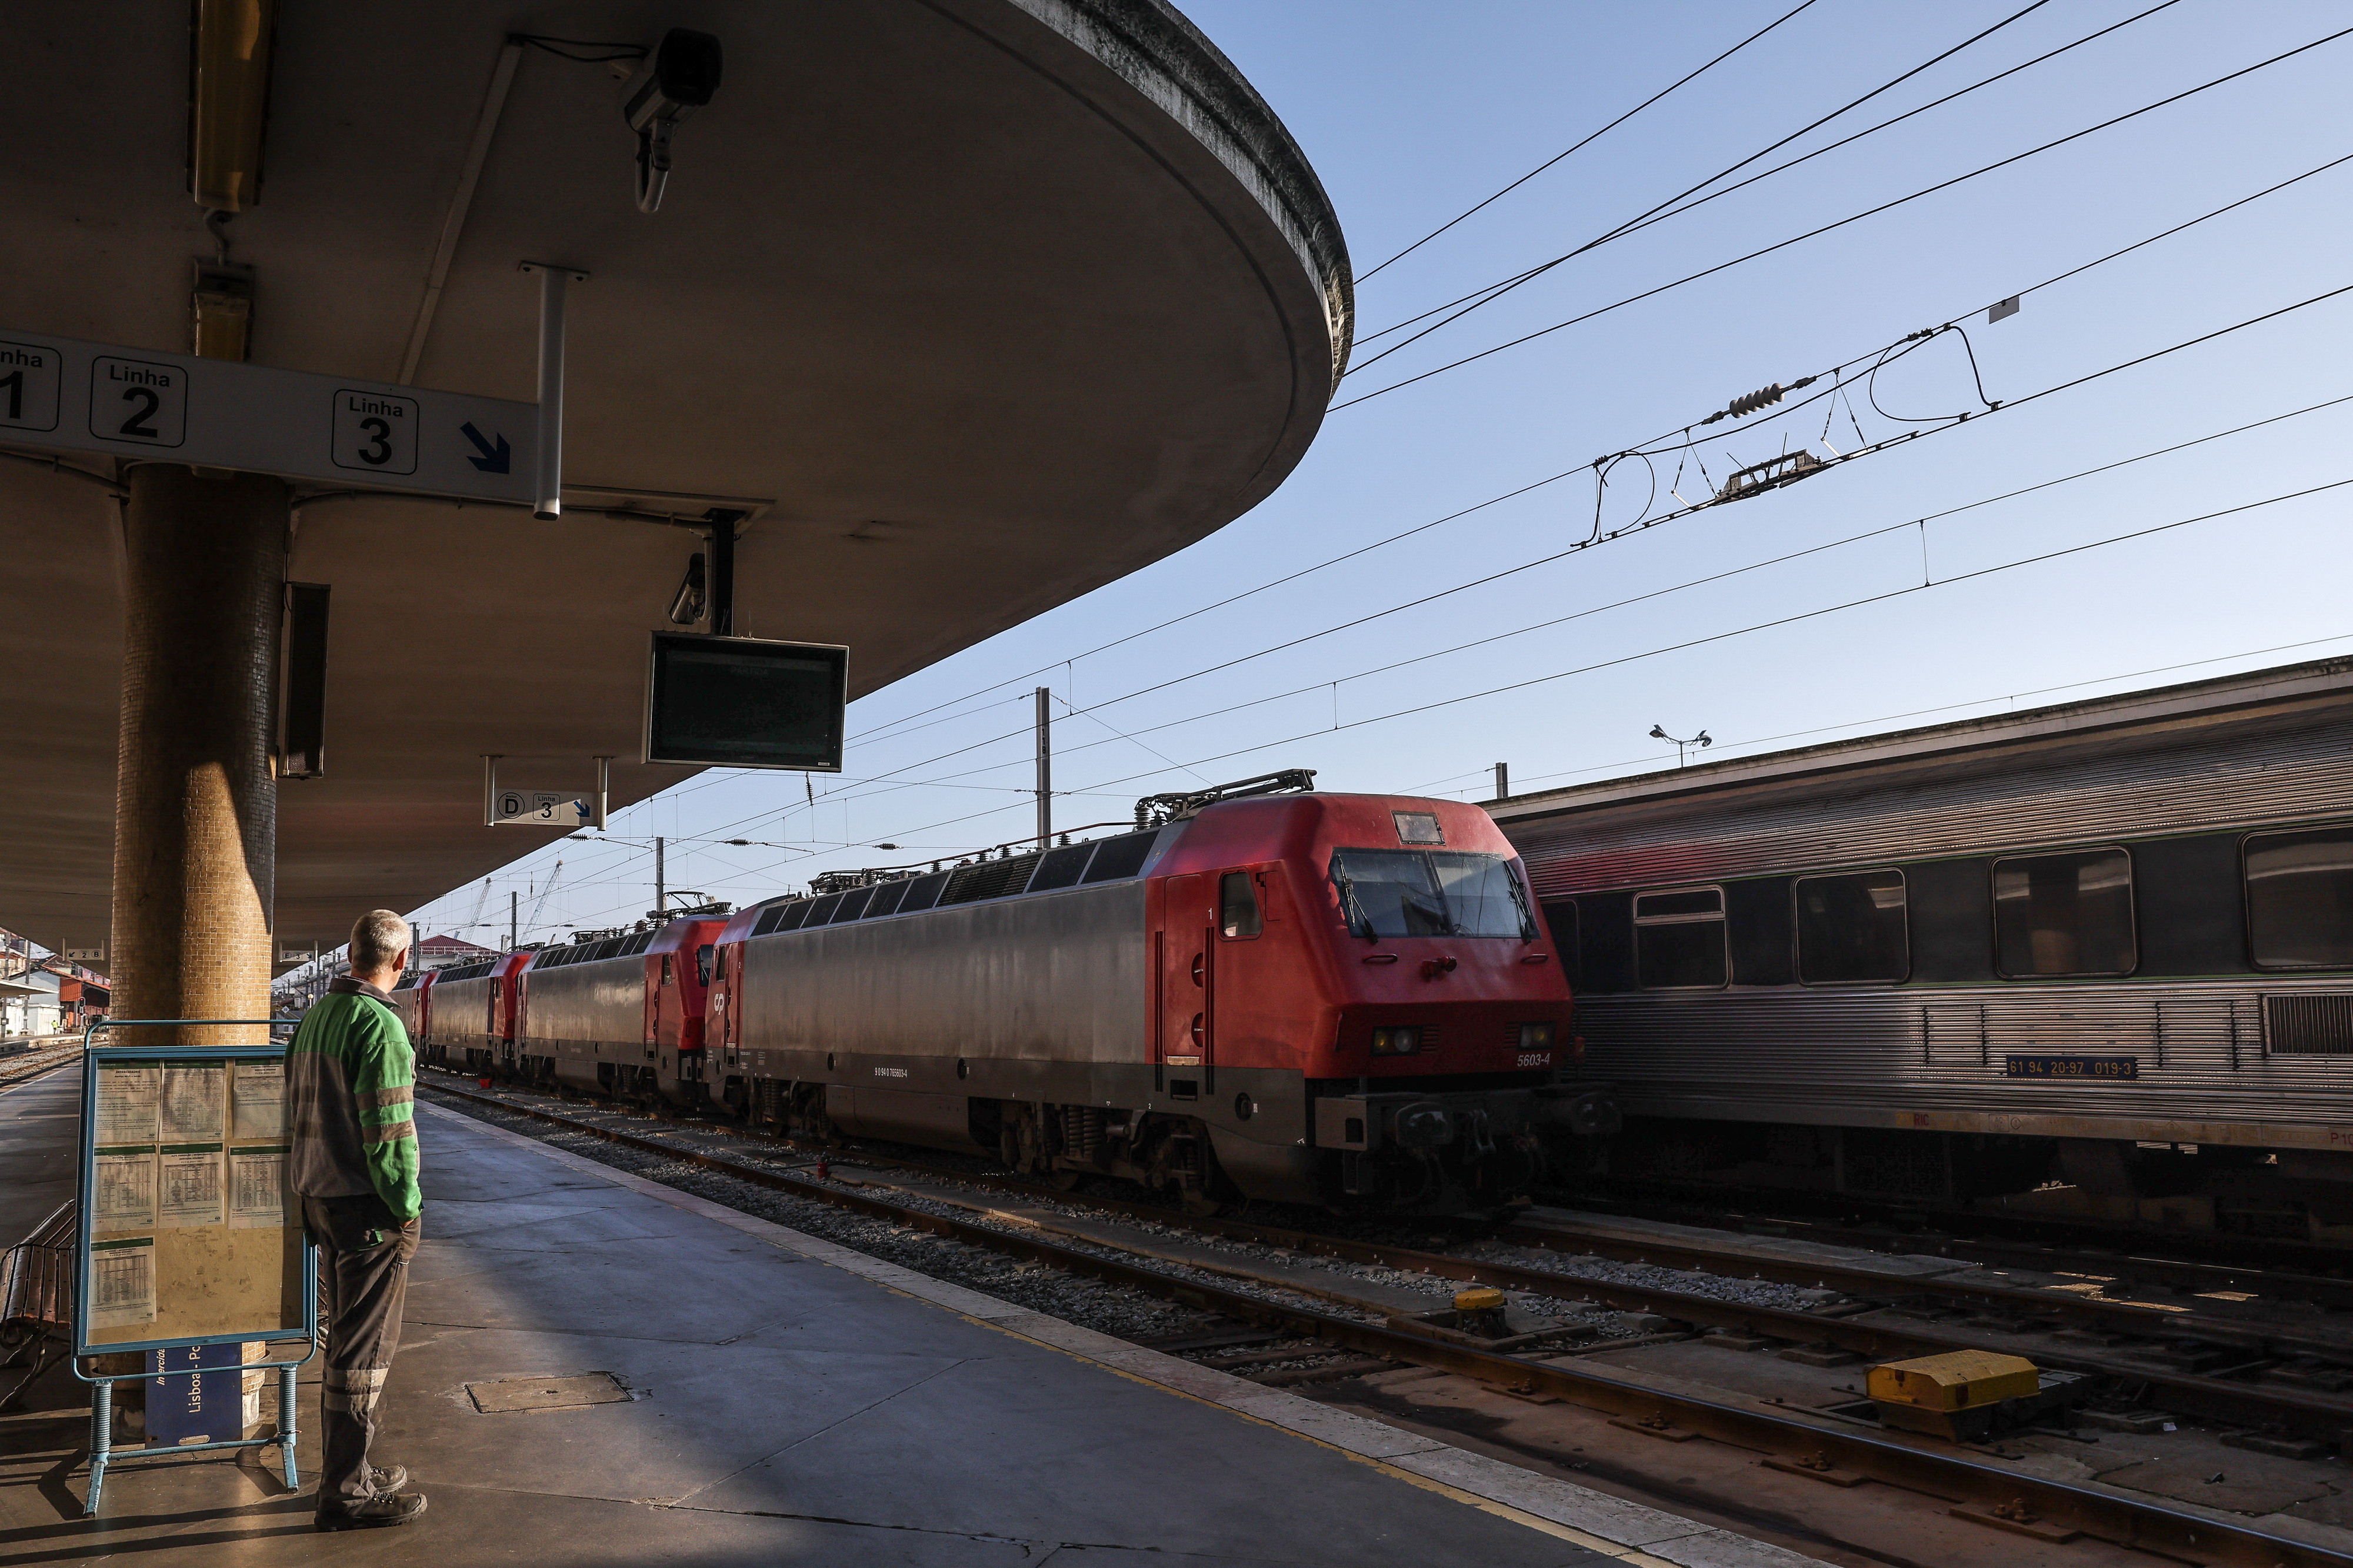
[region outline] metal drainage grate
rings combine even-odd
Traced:
[[[464,1385],[479,1412],[486,1413],[575,1408],[608,1403],[628,1402],[632,1396],[613,1374],[602,1372],[565,1376],[512,1378]]]

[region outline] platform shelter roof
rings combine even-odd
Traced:
[[[1194,542],[1248,510],[1292,471],[1315,432],[1347,353],[1351,280],[1336,219],[1310,166],[1276,116],[1212,44],[1161,0],[705,0],[668,7],[498,0],[276,6],[255,200],[210,228],[190,193],[190,6],[183,0],[104,5],[18,5],[0,18],[0,51],[16,66],[16,144],[0,166],[11,231],[0,268],[0,338],[10,330],[187,353],[198,264],[249,269],[253,363],[517,400],[535,397],[535,260],[586,270],[570,305],[565,516],[348,491],[300,506],[290,576],[332,586],[324,777],[280,786],[276,910],[280,945],[334,944],[367,907],[413,908],[542,842],[543,833],[480,826],[481,754],[502,753],[501,782],[585,792],[608,753],[617,807],[690,775],[638,763],[648,635],[666,619],[710,508],[742,510],[736,632],[850,645],[852,694],[866,693]],[[0,550],[44,569],[0,580],[0,658],[25,673],[0,763],[0,921],[58,947],[107,940],[117,731],[120,534],[109,459],[82,459],[92,479],[0,460]],[[659,213],[638,212],[617,68],[511,42],[519,32],[651,47],[672,26],[709,31],[724,44],[723,87],[675,132],[673,170]]]

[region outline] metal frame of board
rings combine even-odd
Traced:
[[[84,1518],[97,1514],[107,1468],[120,1460],[111,1449],[112,1386],[121,1376],[95,1377],[81,1371],[83,1358],[200,1344],[292,1342],[297,1336],[280,1324],[262,1329],[166,1339],[91,1344],[89,1336],[97,1094],[96,1075],[101,1066],[132,1062],[216,1058],[224,1060],[284,1058],[287,1044],[275,1040],[260,1045],[189,1047],[181,1045],[92,1047],[90,1038],[100,1028],[233,1025],[274,1027],[286,1025],[286,1019],[112,1019],[90,1024],[84,1035],[81,1120],[78,1142],[79,1194],[74,1261],[73,1374],[92,1386],[90,1479]],[[306,1233],[301,1242],[302,1356],[295,1359],[238,1363],[237,1373],[275,1368],[279,1373],[279,1410],[275,1431],[269,1436],[195,1443],[122,1458],[163,1458],[229,1449],[278,1447],[289,1490],[297,1487],[298,1369],[317,1354],[317,1249]]]

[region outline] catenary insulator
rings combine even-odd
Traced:
[[[1778,402],[1788,394],[1812,384],[1818,377],[1808,376],[1785,387],[1778,383],[1736,398],[1725,409],[1710,416],[1703,424],[1712,424],[1725,418],[1738,418]]]

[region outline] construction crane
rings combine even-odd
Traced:
[[[542,916],[550,896],[561,879],[564,863],[560,858],[554,864],[550,876],[539,891],[528,921],[523,923],[522,930],[524,935],[538,929]]]
[[[466,922],[460,929],[470,933],[467,940],[471,941],[470,932],[480,928],[491,885],[490,879],[485,879],[478,893],[476,902]]]

